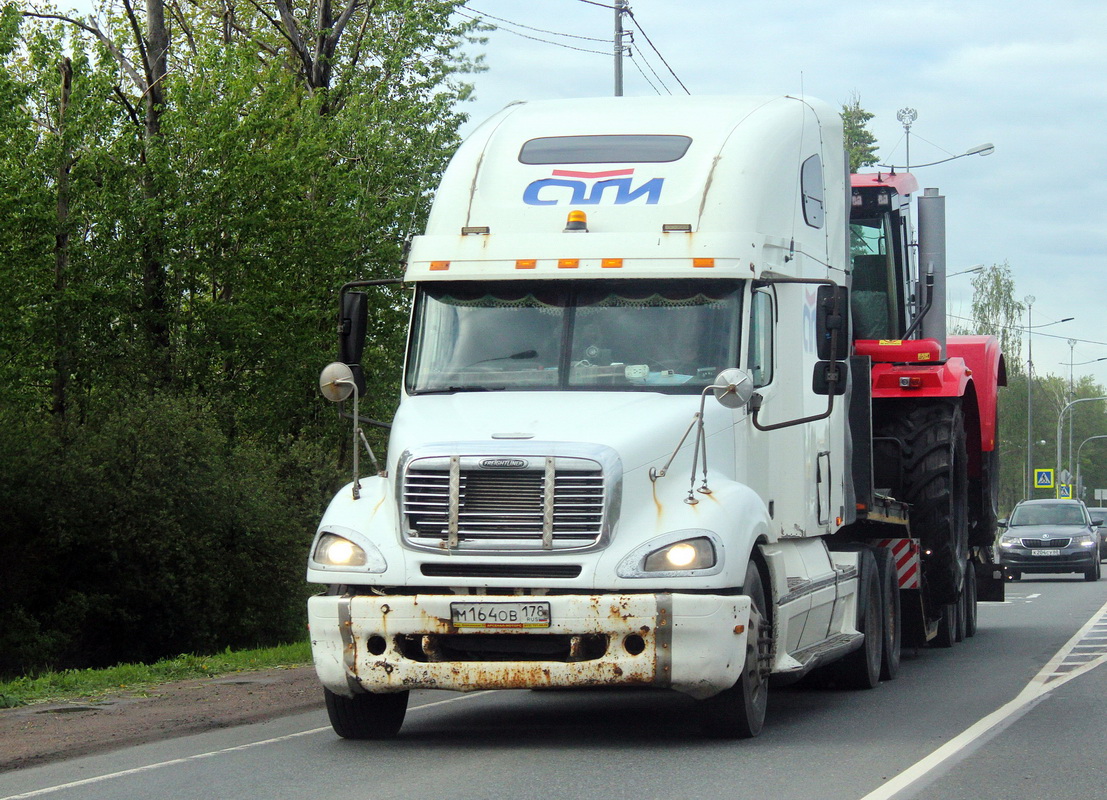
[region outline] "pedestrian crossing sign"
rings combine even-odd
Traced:
[[[1072,499],[1072,484],[1058,484],[1058,499]]]
[[[1055,485],[1053,469],[1034,469],[1034,488],[1039,489],[1052,489]]]

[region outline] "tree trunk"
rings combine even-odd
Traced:
[[[59,62],[61,81],[57,128],[60,146],[58,158],[56,217],[54,287],[54,312],[55,353],[53,363],[52,398],[52,413],[60,425],[64,425],[67,405],[67,390],[71,363],[69,305],[66,296],[68,280],[69,248],[69,178],[72,165],[71,147],[66,127],[66,113],[70,100],[72,85],[72,67],[70,59],[66,57]]]

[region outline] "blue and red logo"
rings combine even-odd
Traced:
[[[560,204],[583,205],[598,205],[602,203],[606,194],[612,204],[617,205],[627,204],[643,198],[646,204],[658,204],[663,184],[664,178],[652,178],[634,187],[633,182],[634,168],[596,172],[590,172],[554,169],[551,177],[537,180],[529,184],[524,191],[523,200],[526,204],[543,206]]]

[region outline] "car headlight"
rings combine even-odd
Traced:
[[[1073,537],[1073,544],[1084,547],[1092,547],[1096,545],[1095,539],[1090,535],[1085,534]]]
[[[1022,537],[1020,536],[1005,535],[1000,538],[1000,547],[1017,547],[1022,546]]]

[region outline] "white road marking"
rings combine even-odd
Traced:
[[[0,800],[21,800],[38,797],[68,789],[86,786],[136,774],[152,771],[166,767],[210,758],[224,754],[243,751],[266,745],[273,744],[332,730],[331,726],[326,726],[227,748],[160,762],[49,787],[39,789],[24,793],[4,797]],[[487,693],[489,691],[480,691],[412,707],[408,712],[449,704]]]
[[[1078,663],[1070,658],[1081,641],[1092,629],[1103,625],[1107,609],[1106,603],[1089,620],[1052,658],[1014,699],[982,719],[877,789],[864,796],[861,800],[888,800],[922,779],[936,768],[990,732],[1004,727],[1029,710],[1057,687],[1107,661],[1107,653],[1085,662]]]

